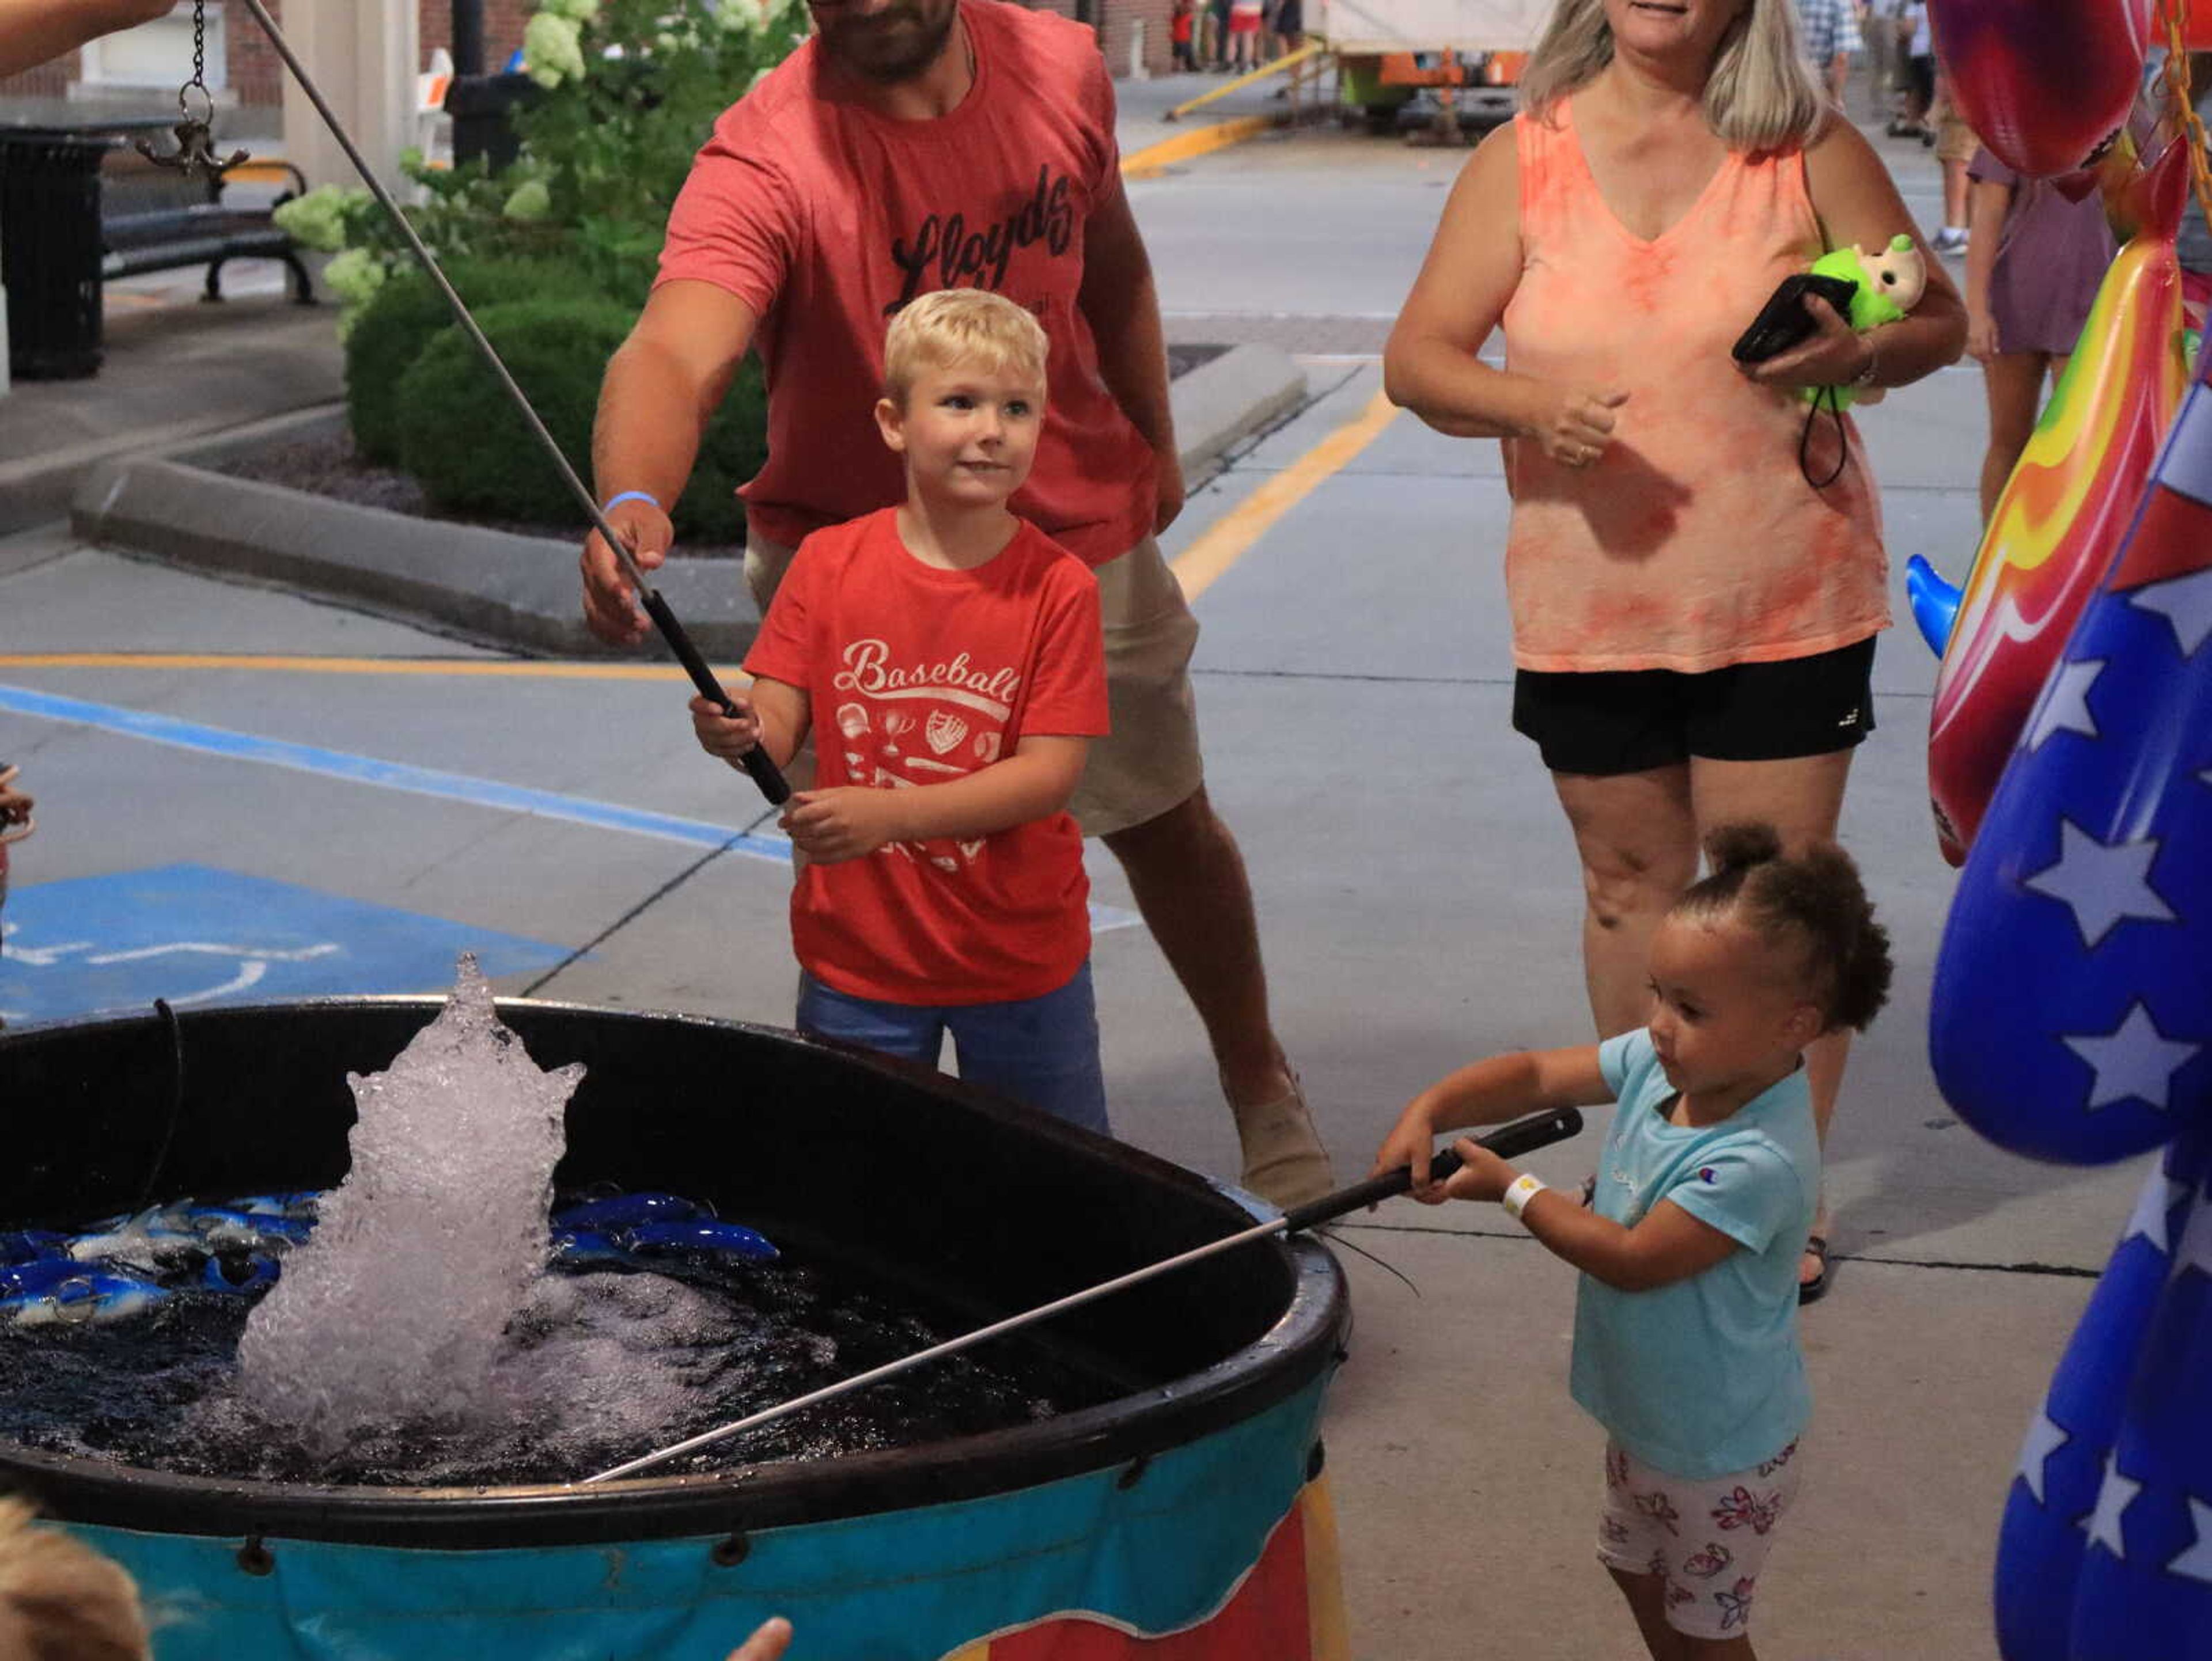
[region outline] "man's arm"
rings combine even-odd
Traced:
[[[0,75],[13,75],[76,50],[98,36],[156,20],[171,11],[174,0],[0,0]]]
[[[750,346],[758,319],[750,306],[713,283],[678,280],[655,288],[631,334],[608,364],[593,433],[593,484],[602,504],[625,492],[642,492],[651,501],[629,500],[608,512],[610,522],[628,538],[639,567],[649,571],[663,562],[673,537],[667,512],[688,482],[703,432]],[[645,637],[647,624],[634,606],[628,579],[596,530],[587,538],[582,560],[586,622],[599,637],[615,644],[633,644]]]
[[[1117,174],[1085,225],[1085,269],[1077,300],[1097,343],[1101,375],[1127,417],[1155,452],[1158,467],[1158,508],[1154,530],[1164,530],[1182,508],[1183,487],[1169,393],[1167,355],[1152,268]]]

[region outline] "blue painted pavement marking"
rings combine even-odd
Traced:
[[[144,871],[26,885],[14,889],[0,918],[0,1015],[11,1023],[77,1018],[104,1011],[146,1009],[157,996],[180,1008],[222,1001],[398,992],[441,992],[451,987],[459,952],[473,950],[487,975],[498,976],[548,968],[568,956],[568,948],[218,869],[179,864]]]
[[[729,852],[788,866],[791,844],[780,832],[747,833],[736,837],[727,826],[244,733],[124,707],[95,703],[14,686],[0,685],[0,711],[82,725],[176,748],[412,793],[708,848],[730,845]],[[1090,908],[1094,933],[1134,926],[1141,920],[1132,912],[1095,903]]]
[[[720,847],[732,836],[732,827],[251,735],[122,707],[97,704],[15,687],[0,686],[0,710],[85,725],[173,747],[409,792],[707,847]],[[789,846],[781,840],[748,834],[740,838],[731,852],[787,864]]]

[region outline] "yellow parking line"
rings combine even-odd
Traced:
[[[207,670],[301,673],[677,682],[687,678],[678,666],[647,664],[446,658],[386,658],[271,655],[89,652],[0,653],[0,669],[82,669],[179,670]],[[735,668],[717,670],[725,681],[745,678]]]
[[[1125,179],[1152,178],[1169,167],[1252,138],[1278,124],[1273,117],[1253,116],[1237,118],[1189,130],[1123,157],[1121,172]]]
[[[1334,430],[1283,471],[1273,476],[1201,534],[1172,564],[1188,599],[1194,601],[1282,517],[1364,451],[1388,427],[1399,412],[1380,390],[1359,414]]]

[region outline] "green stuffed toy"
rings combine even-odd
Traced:
[[[1925,291],[1927,276],[1923,258],[1911,235],[1899,233],[1876,257],[1855,246],[1826,252],[1810,267],[1813,274],[1840,278],[1857,284],[1847,321],[1854,330],[1863,333],[1883,324],[1900,320],[1917,306]],[[1881,401],[1884,389],[1856,390],[1846,387],[1804,389],[1801,395],[1808,403],[1832,391],[1838,410],[1856,403],[1871,405]]]

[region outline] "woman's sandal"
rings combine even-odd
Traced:
[[[1828,1242],[1824,1236],[1816,1234],[1808,1236],[1804,1252],[1816,1258],[1820,1265],[1819,1273],[1810,1281],[1801,1280],[1798,1288],[1798,1300],[1801,1306],[1817,1301],[1828,1292],[1831,1279]]]

